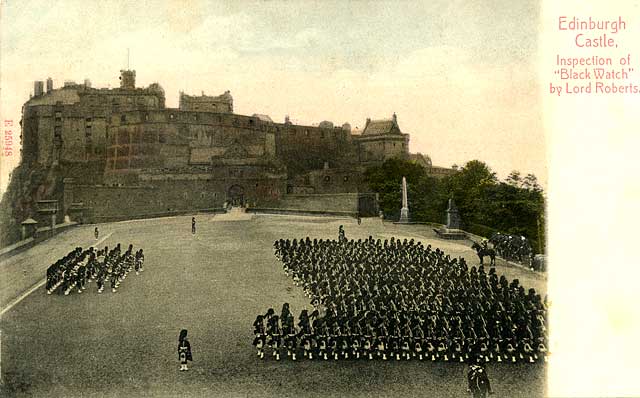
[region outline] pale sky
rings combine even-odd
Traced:
[[[119,70],[126,67],[128,48],[131,68],[136,70],[138,87],[158,81],[166,91],[167,106],[177,107],[179,90],[192,94],[218,94],[230,89],[236,114],[264,113],[281,123],[287,113],[295,123],[313,125],[325,120],[362,127],[367,119],[389,118],[395,111],[402,131],[411,134],[410,150],[430,155],[434,164],[448,167],[474,159],[485,160],[502,179],[513,169],[535,174],[544,186],[547,180],[545,145],[536,67],[537,37],[540,11],[538,1],[501,1],[347,2],[306,1],[278,2],[134,1],[45,1],[5,0],[2,8],[1,49],[2,118],[19,122],[21,106],[33,90],[33,81],[52,77],[57,88],[66,80],[80,82],[89,77],[94,87],[117,87]],[[14,155],[9,164],[19,161]]]

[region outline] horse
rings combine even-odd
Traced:
[[[489,256],[491,261],[490,260],[490,265],[494,267],[495,263],[496,253],[494,249],[490,248],[484,248],[483,246],[476,242],[474,242],[472,246],[472,247],[476,252],[480,260],[480,265],[483,265],[484,258],[485,256]]]

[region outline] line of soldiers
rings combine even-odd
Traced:
[[[271,309],[264,315],[259,315],[254,323],[254,344],[258,349],[258,356],[263,357],[265,348],[271,348],[273,357],[279,359],[282,348],[295,360],[300,352],[310,360],[314,357],[340,359],[356,358],[407,359],[415,358],[436,361],[533,362],[546,357],[546,302],[532,288],[526,292],[517,279],[510,282],[503,276],[498,277],[492,267],[487,275],[482,266],[469,268],[463,259],[452,259],[441,251],[410,240],[350,240],[311,240],[307,237],[303,240],[278,240],[274,245],[276,255],[283,263],[284,271],[293,278],[296,284],[303,287],[315,308],[311,315],[303,309],[296,325],[287,304],[279,316]]]
[[[96,280],[97,292],[102,293],[106,284],[109,283],[111,290],[115,293],[130,271],[135,270],[137,275],[144,270],[144,256],[143,249],[133,252],[133,245],[129,245],[128,249],[122,252],[119,242],[114,248],[110,249],[106,246],[102,250],[97,250],[92,247],[85,249],[78,247],[48,267],[46,274],[46,288],[48,295],[57,291],[61,294],[68,295],[75,289],[80,293],[87,289],[88,285],[92,280]]]
[[[499,233],[492,235],[489,241],[493,246],[497,254],[501,257],[508,260],[517,261],[526,265],[530,265],[532,258],[533,250],[528,240],[523,236],[514,235]]]

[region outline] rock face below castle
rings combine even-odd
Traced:
[[[48,79],[46,93],[41,82],[36,82],[33,97],[23,106],[22,129],[23,157],[21,167],[55,171],[31,183],[29,201],[52,199],[61,202],[60,214],[64,215],[74,208],[82,208],[96,220],[120,219],[174,211],[217,208],[226,203],[264,207],[272,206],[286,195],[307,194],[342,194],[368,191],[362,180],[362,170],[392,157],[409,158],[409,135],[401,132],[396,116],[386,120],[368,120],[363,131],[352,131],[349,122],[335,128],[332,122],[324,121],[318,126],[293,125],[286,117],[284,123],[276,123],[267,115],[255,114],[248,116],[233,113],[233,99],[229,91],[217,96],[192,96],[180,92],[179,109],[165,108],[165,92],[157,82],[145,88],[135,87],[135,71],[121,71],[120,88],[92,88],[88,80],[83,84],[68,83],[54,90],[52,81]],[[33,207],[26,204],[18,218],[28,218]]]

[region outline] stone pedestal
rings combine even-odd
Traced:
[[[404,206],[401,210],[401,213],[399,221],[401,223],[408,223],[409,221],[409,209],[405,207]]]
[[[458,210],[453,201],[453,199],[449,199],[448,206],[447,211],[446,209],[447,218],[446,229],[460,229],[460,219],[459,215]]]
[[[459,229],[460,227],[460,219],[457,208],[454,204],[453,199],[449,199],[448,207],[446,211],[446,215],[447,219],[445,228],[434,229],[437,235],[441,238],[449,240],[462,240],[468,238],[465,232]]]

